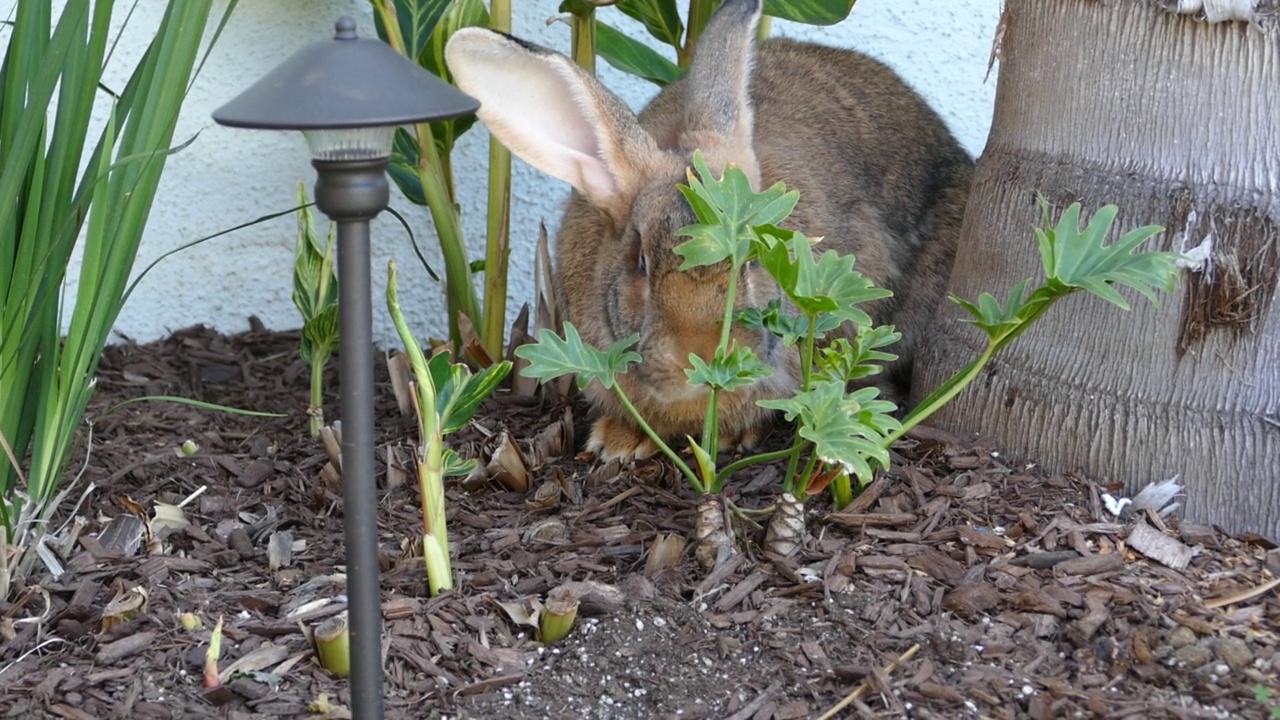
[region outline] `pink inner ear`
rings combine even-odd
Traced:
[[[557,67],[556,60],[511,47],[507,41],[485,37],[484,42],[468,43],[457,49],[458,67],[453,71],[464,90],[482,100],[479,115],[491,132],[520,157],[539,170],[569,183],[581,192],[596,200],[616,193],[618,183],[604,162],[598,118],[570,69]]]

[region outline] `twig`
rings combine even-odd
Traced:
[[[852,703],[868,690],[869,686],[867,681],[863,681],[856,689],[818,718],[818,720],[828,720]],[[884,674],[887,675],[897,668],[900,664],[907,662],[920,650],[921,645],[915,644],[901,655],[897,660],[888,664],[884,669]]]
[[[1204,602],[1204,607],[1208,609],[1212,609],[1231,604],[1241,603],[1263,594],[1280,585],[1280,577],[1271,581],[1247,590],[1208,600]]]

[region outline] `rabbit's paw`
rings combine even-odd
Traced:
[[[732,452],[748,452],[754,450],[759,444],[767,429],[765,425],[754,425],[745,428],[733,435],[721,435],[720,440],[720,450]]]
[[[597,454],[604,461],[616,459],[623,462],[648,458],[659,452],[657,445],[637,426],[624,420],[610,416],[604,416],[593,424],[586,450]]]

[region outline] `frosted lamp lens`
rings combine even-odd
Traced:
[[[316,130],[303,131],[314,159],[327,161],[366,160],[388,157],[391,151],[396,126],[380,126],[374,127]]]

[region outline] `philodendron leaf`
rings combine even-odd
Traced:
[[[1171,252],[1137,252],[1138,246],[1164,230],[1158,226],[1145,226],[1126,232],[1109,246],[1105,241],[1118,212],[1117,206],[1107,205],[1099,209],[1082,229],[1080,203],[1074,203],[1063,213],[1056,226],[1049,224],[1047,200],[1039,198],[1046,217],[1044,227],[1035,229],[1048,286],[1065,295],[1077,289],[1084,289],[1125,310],[1131,308],[1128,302],[1114,287],[1118,285],[1131,288],[1158,306],[1157,289],[1172,291],[1177,278],[1176,262],[1182,255]]]
[[[821,379],[833,379],[847,382],[861,379],[881,373],[883,364],[897,360],[897,355],[879,350],[897,342],[902,336],[891,326],[861,326],[853,343],[843,338],[837,338],[819,352],[817,360],[817,377]]]
[[[763,12],[771,16],[812,25],[831,25],[842,21],[849,15],[856,0],[765,0]]]
[[[617,373],[625,373],[629,364],[642,362],[641,356],[629,348],[639,342],[639,335],[633,335],[615,343],[604,352],[584,343],[574,325],[565,322],[563,339],[547,328],[540,330],[537,343],[523,345],[515,350],[515,354],[530,363],[522,370],[525,376],[546,382],[565,375],[576,374],[578,387],[585,388],[593,381],[598,380],[607,389],[613,388]]]
[[[652,82],[660,87],[664,87],[682,76],[683,72],[678,66],[649,47],[602,22],[596,21],[596,51],[598,56],[617,69]]]
[[[795,346],[801,338],[806,337],[809,329],[809,316],[782,312],[779,300],[775,299],[765,309],[749,308],[738,311],[735,316],[735,321],[750,329],[764,328],[780,338],[784,345]],[[833,315],[823,314],[816,316],[815,339],[824,339],[828,333],[840,326],[841,319]]]
[[[467,424],[481,404],[505,378],[511,369],[509,360],[496,363],[473,375],[465,364],[452,362],[449,352],[442,352],[428,360],[428,368],[436,393],[436,405],[440,420],[440,431],[443,436],[457,431]]]
[[[749,347],[735,344],[732,350],[725,354],[719,347],[710,364],[694,353],[690,353],[688,357],[692,369],[685,369],[689,384],[707,385],[712,388],[731,392],[737,388],[770,377],[774,369],[759,359]]]
[[[841,466],[864,481],[871,479],[872,469],[868,459],[875,460],[881,467],[887,467],[889,462],[888,450],[884,445],[885,437],[902,426],[890,415],[897,407],[891,402],[875,399],[879,391],[874,387],[863,388],[852,393],[845,393],[845,383],[838,379],[827,379],[814,384],[811,389],[784,399],[759,401],[760,406],[784,411],[788,422],[800,418],[799,434],[815,444],[814,450],[822,461]]]
[[[775,225],[790,215],[798,199],[798,193],[786,191],[784,184],[778,183],[760,193],[754,192],[746,175],[740,168],[730,165],[719,180],[715,178],[700,151],[694,151],[693,167],[688,173],[688,185],[680,185],[679,189],[688,200],[700,223],[680,228],[676,234],[691,238],[673,249],[684,258],[680,270],[715,264],[729,258],[735,267],[739,267],[751,256],[755,226]]]
[[[863,303],[892,296],[890,291],[874,286],[872,282],[854,268],[855,258],[851,255],[840,255],[830,249],[815,259],[812,249],[813,241],[798,232],[768,227],[760,229],[760,262],[801,311],[810,315],[831,314],[843,322],[848,321],[863,326],[872,325],[871,317],[857,306]]]

